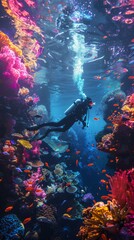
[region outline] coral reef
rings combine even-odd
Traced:
[[[0,95],[3,96],[7,96],[11,97],[13,96],[17,96],[17,92],[18,94],[20,84],[27,84],[31,87],[33,83],[33,79],[31,75],[29,74],[28,73],[26,68],[24,64],[19,57],[16,56],[13,50],[11,50],[8,46],[4,46],[1,50],[0,52],[1,70],[1,74],[0,91]]]
[[[10,214],[6,215],[0,219],[0,233],[2,237],[7,240],[20,239],[20,237],[23,237],[24,233],[24,226],[15,214]]]
[[[30,192],[35,195],[35,196],[40,198],[45,199],[46,195],[45,191],[37,184],[42,180],[42,176],[40,168],[39,169],[38,167],[37,172],[34,172],[29,179],[28,179],[23,182],[25,187],[26,191]]]
[[[97,145],[98,149],[102,151],[112,153],[118,160],[117,162],[115,158],[116,163],[118,163],[119,168],[123,168],[125,167],[129,168],[132,167],[133,162],[134,150],[134,144],[133,146],[134,138],[134,94],[127,96],[126,100],[123,103],[121,109],[117,103],[118,109],[118,113],[117,110],[112,113],[108,118],[107,117],[108,121],[111,121],[110,129],[111,133],[105,134],[105,129],[103,134],[102,135],[101,140],[99,138],[99,141]],[[128,160],[124,161],[125,157]]]
[[[52,225],[53,225],[57,224],[56,217],[56,215],[57,211],[55,207],[51,205],[47,205],[45,204],[37,208],[36,217],[37,221],[44,223],[48,223]]]
[[[114,174],[114,176],[110,177],[109,176],[110,192],[109,196],[111,197],[111,198],[116,200],[118,204],[121,208],[126,207],[127,207],[129,212],[130,212],[134,210],[134,201],[133,203],[134,195],[134,170],[132,169],[133,170],[123,171],[119,171]]]
[[[81,225],[80,230],[77,236],[83,240],[90,240],[94,239],[95,240],[102,236],[100,235],[105,232],[106,233],[107,233],[111,232],[117,234],[115,233],[119,232],[120,227],[120,223],[123,221],[124,221],[127,211],[126,213],[125,209],[120,210],[117,205],[116,201],[110,201],[106,204],[102,203],[104,202],[100,202],[96,203],[93,207],[87,207],[89,208],[83,210],[83,214],[84,222],[83,221],[84,226],[82,226]]]

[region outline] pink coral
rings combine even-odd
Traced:
[[[40,146],[42,142],[43,141],[38,140],[40,141],[34,141],[32,144],[33,147],[31,151],[32,151],[33,154],[40,156]]]
[[[31,177],[23,182],[24,185],[27,191],[32,192],[35,196],[40,198],[44,198],[46,197],[46,193],[45,192],[38,184],[40,181],[40,179],[42,179],[41,169],[39,167],[37,171],[38,172],[33,173]]]
[[[23,62],[21,62],[21,58],[17,57],[13,51],[7,46],[6,46],[4,47],[3,47],[0,53],[0,57],[1,67],[0,66],[1,74],[1,79],[0,86],[1,84],[0,91],[0,95],[5,96],[5,95],[7,96],[16,95],[19,89],[19,81],[25,84],[25,83],[30,85],[31,87],[33,83],[33,80],[32,76],[28,74],[27,70]]]

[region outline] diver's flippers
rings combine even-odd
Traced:
[[[44,126],[44,124],[39,125],[33,126],[27,128],[28,131],[34,131],[38,130]]]

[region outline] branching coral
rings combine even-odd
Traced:
[[[127,171],[120,171],[115,173],[114,176],[110,177],[109,182],[111,190],[110,189],[111,194],[109,196],[113,199],[115,199],[120,207],[122,208],[126,206],[130,212],[132,209],[134,212],[134,200],[133,202],[134,196],[134,169]]]
[[[22,50],[24,56],[24,60],[27,67],[28,66],[31,71],[36,65],[36,58],[41,54],[42,50],[42,48],[39,43],[36,39],[32,37],[34,32],[36,32],[37,33],[43,37],[41,30],[32,19],[29,12],[28,11],[24,9],[24,5],[21,1],[21,3],[17,0],[2,0],[2,4],[5,9],[6,12],[13,18],[15,27],[17,31],[16,30],[15,40],[16,38],[16,43],[21,50]],[[35,4],[33,1],[29,1],[27,0],[26,2],[30,7],[35,8]]]
[[[110,200],[107,204],[102,203],[104,202],[100,202],[96,203],[93,207],[88,207],[88,208],[83,210],[84,224],[84,226],[80,227],[80,230],[77,236],[81,238],[83,240],[95,240],[99,238],[104,231],[106,232],[110,232],[119,231],[120,226],[120,221],[124,220],[125,219],[126,213],[125,209],[120,210],[118,207],[118,206],[115,201],[111,202]]]
[[[124,103],[122,109],[123,112],[128,114],[130,118],[131,121],[131,118],[134,118],[134,94],[131,95],[127,96],[127,98]]]
[[[52,225],[55,225],[56,224],[56,220],[55,216],[56,212],[57,212],[55,207],[51,205],[52,206],[45,205],[44,203],[44,205],[38,208],[37,207],[37,212],[36,217],[39,222],[48,223]]]
[[[0,32],[0,52],[1,50],[4,46],[8,46],[10,49],[14,51],[14,53],[18,56],[22,56],[22,52],[18,47],[13,44],[7,35],[2,32]]]
[[[109,181],[111,189],[111,194],[108,194],[109,198],[111,198],[111,201],[107,201],[107,205],[102,202],[100,202],[96,203],[93,207],[89,207],[83,211],[84,220],[83,224],[85,225],[80,228],[78,235],[82,240],[95,240],[99,238],[103,232],[108,233],[116,234],[120,234],[124,228],[128,235],[134,236],[134,201],[133,203],[134,195],[134,169],[127,171],[122,171],[115,173],[115,175],[111,177],[109,177]]]
[[[41,180],[42,182],[42,175],[39,167],[37,171],[38,172],[33,173],[31,177],[28,179],[24,181],[24,185],[26,189],[26,191],[30,192],[36,196],[37,197],[45,199],[44,198],[46,197],[46,193],[45,192],[38,184]]]
[[[113,146],[113,140],[114,136],[113,133],[109,133],[109,134],[104,135],[101,140],[101,142],[99,142],[97,146],[99,150],[111,152],[109,151],[115,151],[116,150]]]

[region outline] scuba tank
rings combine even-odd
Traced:
[[[81,103],[82,103],[82,100],[80,99],[78,99],[72,104],[71,105],[64,113],[66,116],[70,114],[75,111],[76,107]]]

